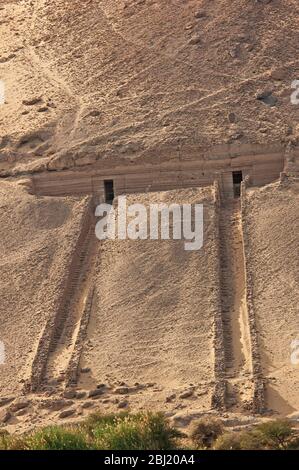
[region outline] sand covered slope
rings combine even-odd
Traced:
[[[89,373],[82,373],[78,385],[89,389],[102,382],[114,386],[123,382],[131,387],[138,382],[144,390],[130,397],[130,406],[165,407],[165,398],[175,393],[179,401],[179,395],[194,385],[195,394],[188,406],[203,409],[210,409],[214,377],[214,316],[219,306],[217,245],[215,238],[215,212],[211,189],[182,190],[131,196],[127,202],[150,203],[204,203],[204,247],[198,251],[184,251],[184,240],[122,240],[102,242],[100,250],[95,283],[95,293],[88,330],[88,338],[85,344],[80,367],[92,369]],[[154,384],[156,394],[150,389],[146,392],[149,384]]]
[[[263,373],[267,380],[266,395],[267,407],[283,414],[288,414],[299,410],[299,366],[298,362],[299,338],[299,262],[298,258],[299,232],[298,212],[299,204],[299,181],[287,183],[284,187],[277,184],[270,185],[260,190],[251,190],[247,196],[247,215],[245,229],[248,236],[249,246],[248,256],[250,269],[253,275],[254,310],[256,317]],[[297,345],[293,344],[297,339]]]
[[[291,84],[298,76],[298,1],[292,0],[263,2],[255,0],[159,0],[71,0],[34,0],[30,1],[1,1],[0,12],[0,78],[5,83],[6,101],[0,108],[0,168],[1,172],[66,167],[89,164],[97,160],[124,161],[128,158],[155,162],[159,158],[175,158],[179,155],[188,157],[192,152],[198,155],[217,144],[275,143],[296,142],[298,135],[298,107],[291,104]]]
[[[37,198],[28,194],[25,189],[14,183],[7,182],[0,185],[0,314],[1,321],[0,328],[0,338],[5,348],[5,363],[0,365],[0,396],[9,393],[18,393],[31,373],[31,367],[38,341],[47,320],[52,315],[57,311],[58,300],[61,294],[66,268],[69,264],[76,239],[80,230],[81,219],[86,206],[86,201],[80,201],[75,198]]]

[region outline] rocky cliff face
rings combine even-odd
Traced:
[[[280,1],[236,0],[116,0],[57,0],[1,1],[0,8],[0,77],[5,88],[5,103],[0,106],[0,170],[3,175],[14,172],[64,168],[91,164],[97,160],[122,161],[154,161],[176,157],[178,149],[188,155],[188,145],[203,150],[224,143],[297,143],[299,106],[291,105],[292,81],[299,78],[298,61],[298,3],[293,0]]]

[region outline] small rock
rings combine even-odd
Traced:
[[[8,422],[12,415],[10,411],[8,410],[2,410],[0,413],[0,423],[3,423],[4,424]]]
[[[74,414],[76,410],[74,409],[68,409],[70,410],[66,410],[62,411],[59,415],[59,418],[63,419],[73,415]]]
[[[203,11],[203,10],[199,10],[195,12],[194,17],[198,19],[205,18],[207,16],[206,12]]]
[[[1,398],[0,399],[0,407],[1,407],[11,402],[16,398],[12,397],[3,397]]]
[[[97,117],[101,115],[101,112],[97,110],[93,110],[89,112],[88,115],[88,116],[93,117]]]
[[[188,390],[184,392],[179,395],[179,398],[182,399],[186,399],[191,397],[192,395],[193,397],[193,390]]]
[[[91,369],[87,367],[85,368],[81,368],[81,373],[85,374],[91,372]]]
[[[15,412],[16,412],[29,406],[30,404],[30,402],[25,400],[23,401],[19,401],[15,403],[10,406],[10,411]]]
[[[274,96],[273,96],[271,91],[264,91],[266,92],[259,93],[256,98],[258,100],[271,107],[274,107],[277,103],[278,99]]]
[[[48,400],[41,404],[42,408],[45,408],[54,411],[59,411],[64,408],[68,406],[71,406],[74,402],[70,400],[59,399],[55,400]]]
[[[88,397],[91,398],[96,398],[102,395],[103,395],[104,392],[103,389],[93,389],[95,390],[91,390],[88,394]]]
[[[239,131],[235,131],[234,133],[234,131],[230,133],[230,141],[234,141],[240,139],[244,136],[243,132]]]
[[[80,406],[84,409],[90,408],[94,406],[94,403],[90,401],[86,401],[88,402],[85,402]]]
[[[201,37],[199,35],[195,35],[193,36],[192,36],[188,42],[188,44],[193,45],[199,44],[201,41]]]
[[[25,99],[22,101],[23,105],[30,106],[32,106],[38,104],[42,102],[42,98],[39,96],[35,96],[37,97],[32,97],[28,99]]]
[[[98,384],[96,388],[99,389],[105,388],[106,385],[102,383],[100,384]]]
[[[115,389],[114,393],[119,394],[125,394],[129,393],[129,388],[127,387],[119,387]]]
[[[65,390],[63,394],[63,397],[69,399],[77,398],[77,396],[75,395],[77,395],[75,390]]]
[[[173,394],[167,397],[166,398],[166,403],[168,403],[172,401],[177,397],[175,396],[177,395]]]
[[[84,391],[77,391],[76,394],[75,398],[78,399],[82,399],[86,397],[86,392]]]
[[[37,109],[37,110],[39,113],[48,112],[48,110],[49,110],[47,106],[44,106]]]
[[[18,416],[22,416],[26,414],[28,410],[25,408],[20,410],[15,413],[15,416],[20,417]]]
[[[118,408],[121,409],[126,408],[128,406],[128,402],[125,400],[121,401],[118,403]]]
[[[230,123],[235,123],[236,121],[236,117],[235,113],[231,112],[228,114],[228,119]]]

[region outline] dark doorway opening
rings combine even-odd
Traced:
[[[234,197],[240,197],[241,191],[241,184],[243,180],[243,176],[242,171],[233,171],[232,173],[233,179]]]
[[[114,184],[113,180],[105,180],[104,182],[105,198],[105,202],[109,204],[110,204],[113,202],[114,198]]]

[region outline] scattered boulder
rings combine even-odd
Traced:
[[[0,411],[0,423],[4,424],[7,423],[12,416],[11,412],[8,410],[4,410]]]
[[[82,403],[81,407],[84,409],[90,408],[94,406],[94,403],[90,401],[85,401],[87,402]]]
[[[129,392],[129,388],[127,387],[120,387],[116,388],[114,392],[117,394],[128,394]]]
[[[101,115],[101,112],[98,110],[91,110],[87,115],[87,117],[97,117]]]
[[[35,96],[27,99],[25,99],[22,101],[23,105],[28,106],[33,106],[42,102],[42,100],[41,96]]]
[[[101,401],[103,404],[107,404],[111,402],[112,401],[108,398],[105,399]]]
[[[48,112],[49,110],[47,106],[43,106],[37,109],[37,110],[39,113]]]
[[[172,401],[176,398],[176,395],[175,394],[171,394],[173,395],[167,396],[165,401],[167,402],[165,403],[168,403]]]
[[[199,10],[195,12],[194,17],[197,19],[206,18],[207,15],[206,12],[202,10]]]
[[[17,402],[12,404],[10,407],[10,411],[15,412],[16,412],[22,409],[27,408],[30,404],[31,403],[27,400],[21,400]]]
[[[76,410],[74,409],[63,410],[59,415],[59,418],[63,419],[71,416],[75,414]]]
[[[186,399],[192,397],[194,392],[193,391],[191,388],[190,390],[188,390],[180,394],[179,397],[181,399]]]
[[[0,400],[0,407],[5,406],[5,405],[10,403],[16,398],[14,397],[1,397]]]
[[[106,387],[107,386],[103,383],[99,384],[98,384],[96,388],[98,389],[102,389]]]
[[[257,99],[258,100],[271,107],[274,107],[277,103],[278,99],[274,96],[273,95],[271,91],[263,91],[265,92],[258,93],[256,97]]]
[[[15,417],[16,415],[17,417],[25,415],[27,412],[28,411],[27,408],[24,408],[20,410],[15,413]]]
[[[64,408],[72,405],[74,402],[70,400],[58,399],[55,399],[51,400],[47,400],[41,404],[42,408],[44,408],[48,409],[52,411],[59,411]]]
[[[88,394],[89,399],[90,398],[94,398],[95,399],[102,395],[103,395],[104,392],[103,389],[93,389],[95,390],[91,390]]]
[[[193,45],[199,44],[201,41],[201,37],[198,35],[194,35],[189,39],[188,44]]]
[[[228,119],[230,123],[235,123],[236,121],[236,117],[235,113],[231,112],[228,114]]]
[[[125,400],[121,401],[118,403],[118,408],[121,409],[127,408],[128,404],[129,403]]]
[[[77,395],[75,390],[68,389],[70,390],[65,390],[63,394],[63,397],[69,399],[77,398],[77,396],[75,395]]]

